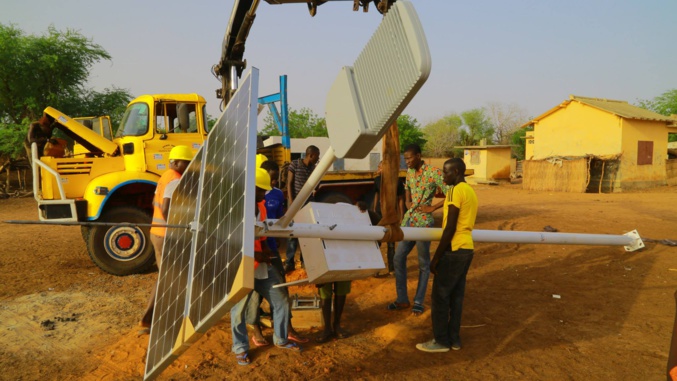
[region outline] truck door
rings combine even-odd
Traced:
[[[179,145],[185,145],[190,147],[197,151],[201,146],[204,140],[204,136],[200,129],[201,119],[201,110],[198,109],[198,103],[182,102],[174,102],[162,101],[155,104],[155,129],[152,140],[146,141],[146,147],[145,151],[147,167],[147,171],[160,174],[169,168],[168,155],[173,147]]]

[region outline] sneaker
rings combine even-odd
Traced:
[[[452,341],[451,348],[451,349],[456,351],[461,349],[461,344],[460,339],[456,341]]]
[[[424,343],[420,343],[416,345],[417,349],[425,352],[438,353],[447,352],[451,349],[438,343],[433,339],[429,341]]]

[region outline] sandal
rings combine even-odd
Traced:
[[[249,365],[251,361],[250,360],[247,352],[246,351],[235,355],[238,365],[244,365],[242,366]]]
[[[335,333],[337,338],[340,339],[344,339],[350,337],[351,334],[347,331],[341,328],[338,328]]]
[[[416,304],[416,302],[412,308],[412,313],[414,316],[418,316],[422,314],[424,311],[424,306],[420,304]]]
[[[276,348],[277,347],[281,349],[286,349],[290,350],[294,352],[301,352],[302,350],[302,348],[300,346],[295,343],[291,341],[289,341],[285,344],[281,345],[276,344]]]
[[[410,307],[410,304],[408,303],[402,303],[394,302],[390,304],[387,307],[388,310],[400,310],[405,309]]]
[[[319,343],[325,343],[327,342],[335,336],[334,332],[323,332],[323,334],[316,338],[316,342]]]
[[[270,345],[268,341],[267,341],[264,337],[262,341],[258,341],[255,336],[252,336],[252,340],[253,344],[257,347],[264,347]]]
[[[298,333],[288,333],[288,337],[287,335],[288,340],[298,343],[306,343],[310,341],[310,339],[298,335]]]

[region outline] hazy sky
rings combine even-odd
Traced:
[[[483,0],[462,1],[440,0],[413,0],[425,31],[432,57],[432,72],[427,82],[405,111],[424,124],[450,113],[484,106],[489,102],[515,103],[525,109],[530,116],[537,116],[568,98],[569,94],[625,100],[650,99],[677,86],[677,0],[581,0],[561,1],[539,0]],[[178,1],[126,0],[107,1],[85,0],[1,0],[0,5],[0,24],[14,24],[29,34],[43,34],[51,23],[59,30],[74,29],[101,45],[111,54],[113,60],[97,64],[92,71],[90,85],[99,90],[113,85],[130,90],[134,96],[149,93],[196,92],[207,98],[209,114],[220,116],[214,90],[221,85],[211,74],[211,68],[218,60],[233,1],[223,0]],[[378,25],[381,15],[372,7],[368,13],[352,12],[352,1],[329,3],[319,7],[317,15],[311,19],[304,4],[272,5],[262,1],[246,46],[245,57],[249,65],[260,68],[260,96],[278,92],[278,75],[287,74],[290,105],[294,108],[308,107],[323,116],[326,95],[341,66],[351,65]]]

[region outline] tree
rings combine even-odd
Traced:
[[[493,139],[495,144],[509,144],[513,133],[519,129],[522,125],[528,121],[527,112],[516,104],[504,104],[497,102],[488,102],[486,109],[488,117],[494,129]]]
[[[677,89],[673,89],[667,91],[651,100],[639,100],[638,106],[648,110],[653,111],[657,113],[662,115],[669,116],[677,113]]]
[[[24,35],[24,32],[13,26],[0,25],[0,122],[22,124],[25,119],[35,120],[42,114],[42,110],[48,105],[58,109],[67,104],[72,104],[74,99],[82,99],[90,68],[98,61],[111,59],[110,55],[99,45],[74,30],[58,31],[51,25],[44,36]]]
[[[427,125],[423,128],[423,134],[426,140],[425,147],[425,155],[429,157],[444,157],[449,156],[454,146],[458,140],[459,134],[459,129],[463,123],[461,118],[458,114],[452,113],[434,122]]]
[[[397,119],[397,124],[399,132],[400,148],[401,153],[403,152],[405,147],[410,144],[417,144],[423,149],[426,143],[426,139],[424,137],[423,132],[420,128],[419,122],[414,118],[406,114],[402,114]]]
[[[290,138],[304,138],[314,136],[327,137],[328,135],[325,118],[320,117],[314,113],[310,108],[301,108],[300,110],[290,109],[288,117],[289,121],[289,132]],[[261,135],[274,136],[279,136],[281,133],[278,128],[271,113],[269,111],[264,120],[264,127],[260,133]]]
[[[460,113],[464,123],[464,128],[462,128],[459,133],[459,144],[466,146],[478,145],[482,139],[486,139],[487,143],[491,143],[492,137],[494,133],[494,129],[490,121],[487,117],[483,108],[476,108]]]
[[[513,156],[519,160],[525,160],[526,143],[526,139],[525,139],[527,131],[533,131],[533,125],[523,128],[519,128],[513,132],[510,136],[510,144],[513,145],[512,150]]]
[[[51,106],[71,116],[89,116],[110,115],[114,126],[119,122],[127,104],[132,98],[131,94],[126,90],[113,87],[100,92],[85,87],[91,67],[97,62],[111,59],[110,55],[99,45],[75,31],[69,30],[62,32],[50,26],[44,36],[25,35],[23,31],[13,26],[0,25],[0,155],[15,158],[19,155],[23,155],[20,143],[25,137],[28,124],[40,117],[47,106]]]

